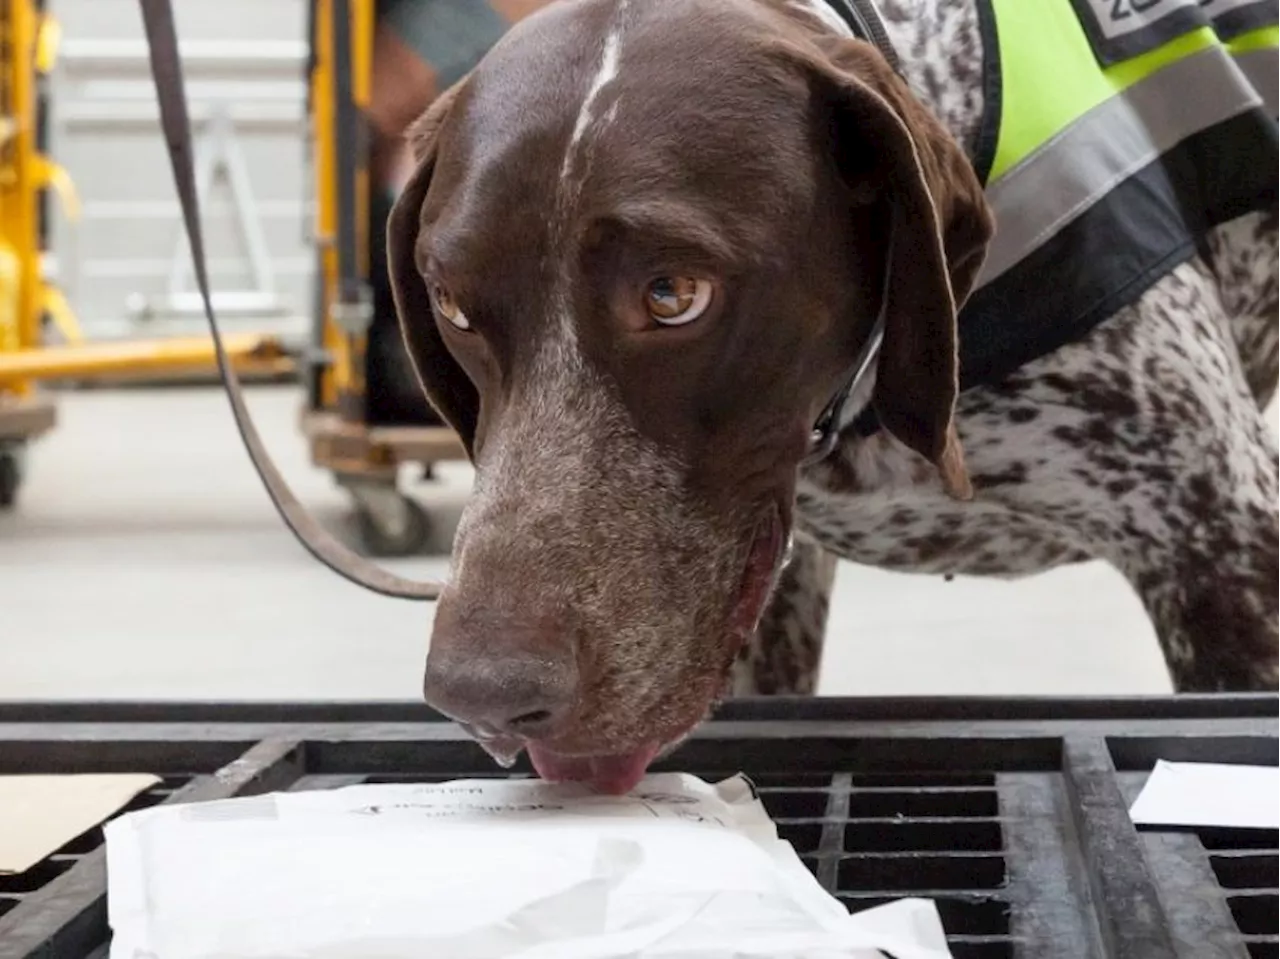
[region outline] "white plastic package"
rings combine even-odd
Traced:
[[[367,785],[148,809],[119,818],[106,827],[112,959],[624,959],[882,959],[943,959],[949,955],[935,905],[927,900],[903,900],[852,916],[823,890],[776,830],[745,778],[735,777],[713,786],[685,774],[656,774],[625,797],[600,796],[580,785],[514,780],[464,780],[438,785]]]

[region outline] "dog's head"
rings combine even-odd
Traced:
[[[979,185],[957,144],[915,100],[874,47],[821,35],[771,2],[584,0],[552,6],[513,29],[471,75],[434,104],[414,131],[420,166],[393,213],[389,231],[391,275],[407,346],[429,398],[462,438],[476,468],[476,485],[457,532],[451,580],[439,604],[427,665],[427,701],[464,722],[497,754],[526,746],[544,776],[588,779],[607,789],[628,789],[655,754],[696,726],[722,692],[735,655],[756,627],[789,538],[796,477],[815,420],[844,379],[883,304],[886,324],[872,401],[885,428],[936,465],[946,489],[964,496],[968,485],[952,419],[957,388],[956,311],[973,284],[992,226]]]

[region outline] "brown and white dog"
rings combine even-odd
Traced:
[[[901,79],[873,46],[837,35],[811,3],[785,0],[578,0],[553,4],[517,25],[466,79],[443,95],[414,129],[418,167],[389,224],[390,268],[407,347],[432,402],[464,438],[476,464],[476,483],[456,536],[451,581],[439,604],[425,675],[427,701],[467,725],[496,757],[527,748],[539,773],[625,791],[725,693],[813,691],[836,556],[896,570],[1015,577],[1094,557],[1124,572],[1146,605],[1180,691],[1277,688],[1277,457],[1261,412],[1277,387],[1277,219],[1252,214],[1216,229],[1205,247],[1084,338],[1027,364],[998,384],[956,393],[956,310],[969,293],[994,225],[965,151],[982,114],[982,40],[972,0],[878,0],[903,66]],[[885,429],[869,437],[848,433],[826,461],[801,467],[812,428],[866,339],[884,298],[885,342],[863,404],[872,403]],[[901,232],[890,265],[884,240],[890,215]]]

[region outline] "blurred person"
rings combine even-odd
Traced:
[[[385,229],[390,209],[414,169],[412,151],[404,135],[409,125],[443,92],[469,72],[509,27],[551,0],[377,0],[370,101],[367,117],[371,133],[370,174],[370,276],[374,300],[374,319],[369,332],[367,362],[368,420],[375,424],[432,425],[440,422],[423,395],[403,347],[387,275]]]

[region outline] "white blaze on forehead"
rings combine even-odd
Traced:
[[[604,43],[599,65],[587,89],[576,119],[566,150],[561,169],[561,179],[567,186],[575,164],[575,160],[594,117],[597,103],[603,90],[618,74],[626,0],[622,0],[616,12]]]
[[[602,91],[618,76],[622,37],[628,0],[620,0],[605,38],[598,66],[586,90],[565,150],[560,173],[560,185],[557,198],[558,215],[555,229],[562,230],[570,215],[582,181],[586,174],[585,163],[579,161],[588,157],[590,144],[589,131],[600,128],[613,120],[617,111],[617,100],[598,118],[597,109]],[[550,355],[569,356],[575,352],[577,336],[574,327],[567,277],[561,277],[562,287],[552,299],[556,306],[559,336],[565,342],[549,345]]]
[[[565,155],[562,170],[563,175],[568,176],[577,149],[592,119],[595,105],[603,88],[617,76],[621,35],[621,25],[616,23],[606,38],[600,65],[594,76],[578,113]]]

